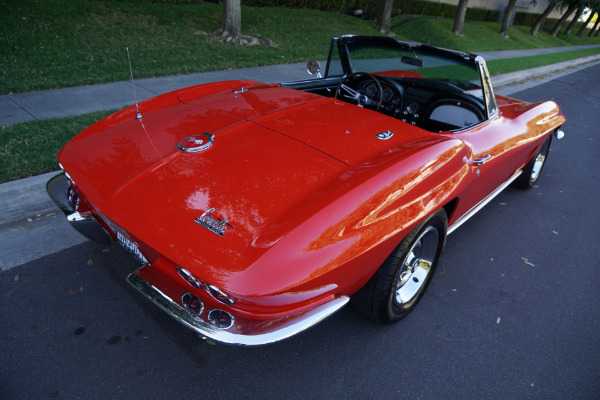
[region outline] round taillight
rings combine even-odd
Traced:
[[[196,288],[201,288],[203,285],[201,281],[195,277],[192,273],[185,269],[178,266],[176,269],[179,275],[187,282],[192,286]]]
[[[70,184],[66,191],[67,196],[67,200],[69,204],[74,211],[78,210],[80,199],[79,195],[77,193]]]
[[[188,292],[183,295],[181,299],[183,307],[187,310],[192,314],[199,315],[202,313],[204,306],[203,302],[196,296]]]
[[[220,289],[215,286],[209,284],[205,284],[204,287],[207,292],[215,299],[220,302],[227,305],[232,305],[235,303],[233,299],[228,295]]]
[[[235,320],[234,316],[224,311],[217,309],[213,309],[208,315],[208,319],[211,324],[216,327],[220,329],[227,329],[233,326]]]

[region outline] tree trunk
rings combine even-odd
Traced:
[[[464,22],[467,8],[468,0],[459,0],[458,8],[457,13],[455,17],[455,20],[453,29],[453,33],[457,35],[462,36],[463,32]]]
[[[571,21],[566,30],[564,34],[566,36],[570,36],[571,32],[577,21],[581,16],[583,12],[585,9],[585,5],[581,4],[578,9],[577,12]]]
[[[550,34],[552,37],[556,37],[557,34],[560,29],[564,23],[568,18],[577,8],[578,7],[577,2],[571,2],[568,7],[567,10],[556,24],[552,30]]]
[[[241,34],[241,0],[223,0],[222,34],[221,39],[226,42],[232,42],[236,44],[240,44]]]
[[[388,34],[390,25],[391,15],[393,7],[393,0],[380,0],[376,28],[378,30],[384,34]]]
[[[577,34],[577,36],[581,38],[583,34],[583,33],[593,18],[594,14],[595,16],[595,11],[591,10],[589,15],[586,21],[582,27],[579,30]]]
[[[597,27],[600,22],[600,15],[599,15],[593,27],[588,35],[588,37],[592,37],[593,34]]]
[[[556,2],[555,0],[551,0],[549,4],[545,10],[535,23],[530,31],[530,35],[532,36],[536,36],[538,31],[549,14],[553,11],[556,6]]]
[[[508,31],[510,23],[514,10],[515,9],[517,0],[510,0],[505,13],[500,33],[505,37],[508,38]]]

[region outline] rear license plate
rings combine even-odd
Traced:
[[[138,260],[144,264],[148,264],[148,262],[144,255],[142,254],[137,245],[130,240],[117,230],[115,230],[117,239],[122,246],[130,253],[135,256]]]

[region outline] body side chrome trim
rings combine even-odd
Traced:
[[[448,228],[447,234],[450,234],[474,215],[486,205],[501,192],[514,181],[517,177],[521,175],[522,171],[523,170],[519,170],[506,181],[475,206],[457,220],[452,226]]]
[[[134,272],[127,277],[128,282],[154,303],[176,320],[201,335],[219,342],[238,345],[259,345],[271,343],[287,338],[309,328],[337,311],[349,301],[349,297],[345,296],[336,298],[311,310],[301,313],[293,317],[284,325],[269,332],[255,335],[247,335],[237,334],[218,329],[206,322],[193,316],[153,285],[146,281]]]

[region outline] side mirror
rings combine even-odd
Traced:
[[[316,73],[318,78],[322,78],[322,76],[320,72],[321,68],[319,63],[314,60],[312,60],[307,63],[307,72],[311,75],[315,75]]]

